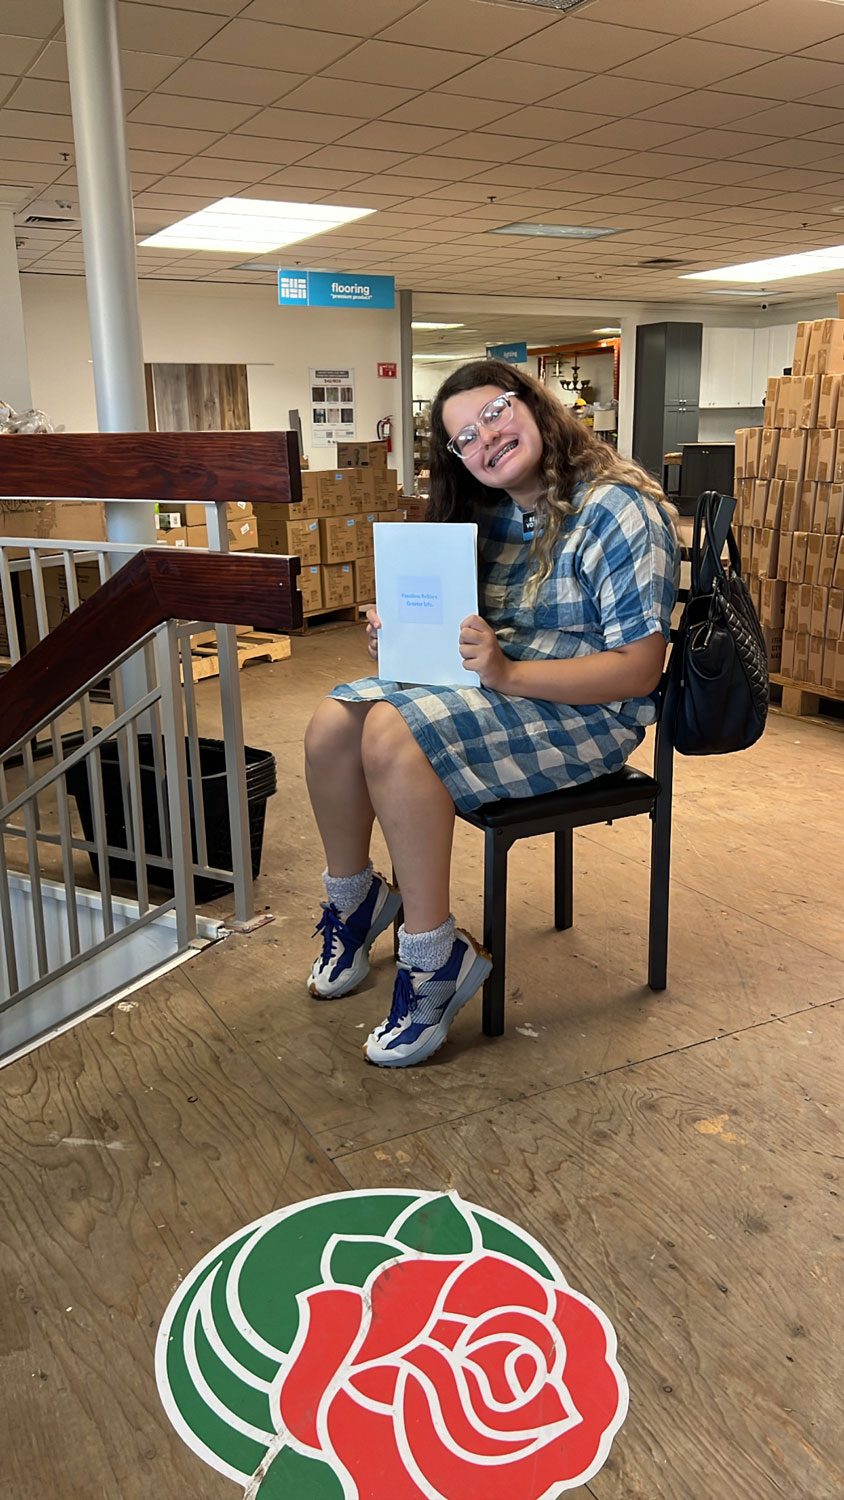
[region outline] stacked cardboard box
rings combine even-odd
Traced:
[[[371,603],[374,599],[373,522],[378,521],[403,522],[405,514],[400,510],[396,472],[386,467],[386,445],[348,445],[358,457],[361,449],[384,448],[384,467],[373,464],[302,473],[303,502],[295,504],[261,505],[256,512],[259,549],[299,555],[302,567],[300,582],[305,616],[350,605]]]
[[[735,522],[745,574],[766,634],[771,670],[818,691],[844,692],[844,372],[844,318],[798,324],[792,376],[768,380],[763,428],[737,430],[735,479],[736,507]]]

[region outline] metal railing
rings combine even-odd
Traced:
[[[169,621],[111,664],[106,680],[90,681],[52,716],[0,758],[0,1029],[5,1011],[85,961],[105,952],[125,936],[173,912],[180,950],[196,939],[195,877],[234,886],[235,926],[247,929],[254,920],[249,814],[235,627]],[[87,595],[141,548],[132,544],[0,537],[0,586],[7,639],[0,652],[13,665]],[[213,716],[222,731],[231,854],[230,867],[209,860],[197,696],[192,673],[191,638],[216,627],[220,677],[205,680],[201,709],[205,726]],[[227,545],[225,507],[208,504],[209,538],[222,551]],[[63,886],[61,922],[45,920],[45,898]],[[15,921],[14,896],[25,885],[28,897],[28,922]],[[114,893],[114,883],[128,880],[131,899]],[[92,917],[91,886],[100,894]],[[216,682],[219,695],[216,706],[208,701]],[[154,900],[150,887],[165,893]]]

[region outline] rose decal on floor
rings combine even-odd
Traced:
[[[552,1500],[598,1472],[627,1410],[627,1385],[616,1359],[616,1336],[602,1311],[568,1285],[546,1250],[517,1226],[452,1195],[387,1191],[319,1198],[268,1216],[211,1252],[180,1287],[165,1315],[156,1352],[159,1384],[170,1418],[196,1453],[265,1500],[529,1500]]]

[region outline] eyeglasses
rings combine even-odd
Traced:
[[[519,394],[513,390],[501,394],[489,402],[480,413],[476,423],[464,428],[447,442],[447,449],[458,457],[463,458],[475,451],[480,440],[480,426],[487,428],[494,428],[511,407],[513,398]]]

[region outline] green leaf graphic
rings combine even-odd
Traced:
[[[471,1227],[461,1207],[447,1194],[423,1204],[410,1215],[394,1236],[410,1248],[426,1254],[449,1255],[471,1253],[473,1246]]]
[[[371,1239],[367,1240],[341,1239],[331,1254],[329,1270],[332,1279],[336,1284],[363,1287],[371,1274],[378,1266],[396,1258],[401,1253],[396,1246],[383,1240]]]
[[[534,1249],[516,1233],[491,1219],[477,1209],[474,1214],[475,1219],[481,1230],[484,1248],[503,1254],[535,1271],[546,1279],[554,1281],[556,1278],[553,1271],[545,1261],[541,1259]]]
[[[294,1449],[284,1447],[274,1460],[258,1491],[259,1500],[343,1500],[343,1487],[340,1480],[329,1466],[318,1460],[298,1454]]]

